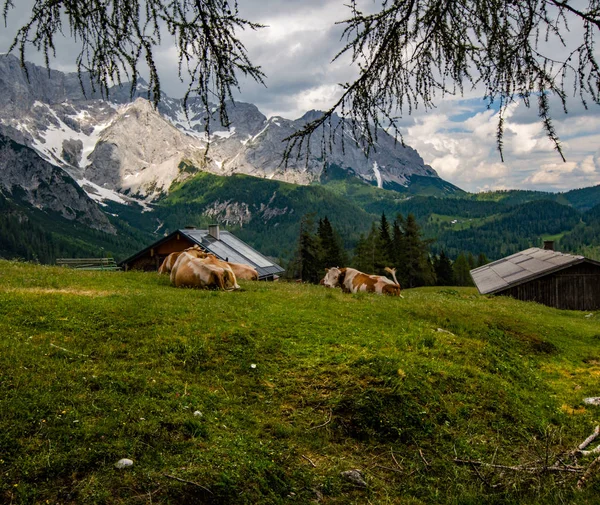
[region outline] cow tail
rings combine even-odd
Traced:
[[[395,283],[400,287],[400,285],[396,277],[396,269],[394,268],[385,267],[385,271],[391,274]]]
[[[227,290],[226,286],[225,277],[225,273],[224,275],[220,275],[216,273],[213,273],[214,279],[214,283],[219,289],[223,290]]]
[[[224,277],[231,285],[231,287],[226,289],[230,290],[234,290],[239,289],[239,285],[237,284],[237,280],[234,273],[233,272],[228,270],[224,270]]]

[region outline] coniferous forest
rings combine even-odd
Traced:
[[[391,224],[383,212],[378,223],[373,223],[368,233],[361,235],[354,250],[350,254],[343,249],[341,238],[326,216],[316,223],[314,214],[306,214],[301,221],[297,252],[287,266],[286,276],[291,279],[296,278],[308,283],[318,283],[327,268],[348,266],[369,274],[386,275],[385,267],[395,268],[397,278],[403,288],[410,288],[433,285],[448,286],[472,286],[469,270],[489,263],[485,253],[479,253],[477,260],[472,253],[459,253],[455,260],[450,259],[443,249],[436,255],[432,254],[431,247],[433,240],[424,238],[421,228],[411,213],[405,219],[400,213]]]
[[[239,175],[224,177],[201,173],[196,177],[172,187],[170,193],[157,201],[150,212],[142,212],[142,208],[109,202],[103,207],[117,234],[104,233],[0,195],[0,257],[52,264],[59,257],[114,256],[119,262],[174,230],[187,226],[205,227],[210,223],[217,222],[266,255],[275,259],[288,270],[288,276],[317,283],[328,266],[351,266],[368,273],[382,273],[385,266],[395,267],[403,288],[430,285],[467,285],[471,283],[469,269],[533,246],[541,246],[544,239],[555,239],[557,250],[584,255],[593,259],[600,259],[600,186],[558,194],[522,191],[503,191],[473,195],[463,194],[448,197],[407,195],[370,186],[355,180],[334,180],[321,185],[303,186]]]

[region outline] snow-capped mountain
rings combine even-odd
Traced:
[[[343,149],[340,131],[325,164],[321,156],[321,135],[315,134],[311,140],[310,157],[291,158],[286,165],[282,164],[283,140],[319,114],[313,110],[295,121],[277,117],[266,118],[253,104],[236,102],[229,105],[230,128],[223,128],[217,119],[211,119],[209,134],[205,132],[206,117],[199,101],[189,100],[186,116],[181,100],[163,96],[157,110],[147,100],[148,87],[141,81],[132,96],[128,87],[112,88],[107,99],[102,99],[86,82],[82,91],[78,76],[27,65],[29,80],[15,55],[1,55],[0,64],[0,133],[20,144],[30,147],[48,162],[66,171],[95,200],[113,199],[122,202],[132,198],[150,201],[167,192],[174,181],[184,180],[200,169],[219,175],[245,174],[300,184],[309,184],[320,180],[328,166],[334,165],[351,176],[380,187],[406,186],[413,175],[438,178],[436,172],[424,162],[415,150],[397,143],[384,131],[380,132],[376,151],[367,157],[346,130]]]
[[[20,201],[25,202],[34,207],[56,213],[69,221],[76,220],[90,228],[113,234],[115,229],[106,216],[70,176],[59,168],[39,157],[34,150],[19,144],[0,134],[0,195],[7,197],[17,197]]]

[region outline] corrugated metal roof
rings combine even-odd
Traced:
[[[259,274],[259,278],[263,278],[283,273],[284,269],[270,260],[228,231],[219,231],[219,241],[209,234],[208,230],[190,229],[183,229],[178,231],[184,235],[204,249],[214,254],[219,258],[234,263],[240,263],[253,266]]]
[[[481,294],[490,294],[520,284],[585,260],[584,256],[566,254],[551,250],[546,250],[538,248],[531,248],[520,252],[470,271],[472,278]]]

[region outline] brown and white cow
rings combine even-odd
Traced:
[[[230,267],[219,265],[210,258],[200,258],[193,252],[184,251],[180,254],[172,268],[170,276],[171,284],[177,287],[188,287],[230,290],[239,289],[235,275]]]
[[[326,269],[327,272],[321,283],[327,287],[341,287],[342,291],[350,293],[365,292],[372,292],[380,294],[387,294],[396,296],[400,296],[400,286],[395,275],[396,270],[386,267],[385,270],[391,274],[394,280],[393,281],[384,276],[372,275],[365,274],[353,268],[334,268]]]
[[[227,262],[235,274],[237,279],[257,281],[259,276],[257,270],[249,265],[237,263]]]
[[[213,253],[207,253],[196,245],[194,246],[183,251],[183,252],[187,252],[198,258],[210,258],[214,263],[224,267],[229,266],[235,275],[236,279],[249,280],[258,280],[258,272],[251,266],[244,264],[221,261]],[[182,252],[174,252],[167,256],[161,265],[158,271],[159,274],[170,273],[177,259]]]
[[[196,245],[182,251],[174,252],[169,254],[163,261],[161,265],[158,270],[158,274],[163,274],[171,272],[179,256],[184,252],[186,252],[197,258],[204,258],[207,254],[198,246]]]
[[[199,257],[205,259],[213,264],[226,268],[227,267],[231,268],[237,279],[248,280],[258,280],[258,272],[251,266],[244,264],[228,262],[221,260],[211,253],[199,252]]]
[[[181,252],[173,252],[166,257],[163,261],[158,270],[158,274],[166,274],[171,272],[174,265]]]

